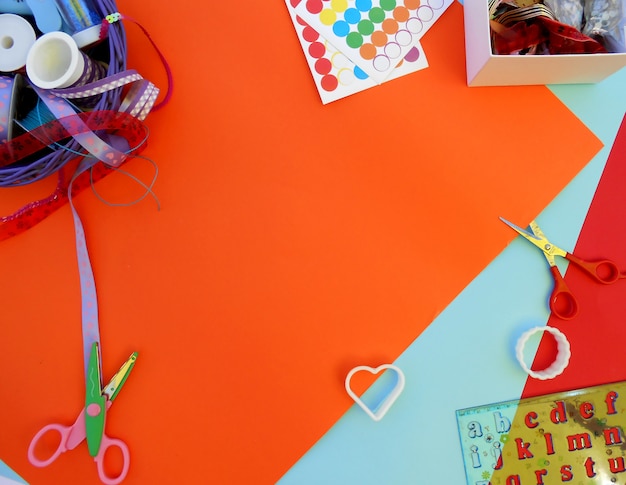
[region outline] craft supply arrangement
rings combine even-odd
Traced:
[[[9,0],[0,4],[0,130],[0,187],[7,188],[28,184],[57,175],[57,189],[46,199],[34,201],[10,215],[0,217],[0,240],[15,236],[46,218],[54,211],[69,203],[74,221],[82,306],[82,333],[86,398],[84,408],[72,426],[48,425],[36,434],[28,451],[29,461],[38,468],[49,465],[63,452],[74,448],[86,438],[90,454],[97,464],[98,474],[103,483],[116,484],[124,480],[130,466],[128,446],[120,440],[108,438],[105,432],[106,413],[134,365],[138,353],[132,355],[105,388],[100,380],[102,373],[98,305],[95,282],[82,223],[72,199],[81,191],[117,169],[128,160],[137,157],[147,144],[148,132],[143,122],[155,106],[160,89],[135,71],[126,67],[127,48],[122,18],[113,0],[98,0],[23,2]],[[124,463],[118,476],[110,476],[105,470],[105,452],[112,447],[120,449]],[[39,444],[47,433],[59,433],[62,439],[54,453]],[[146,189],[149,194],[154,181]]]
[[[285,0],[280,8],[265,5],[281,22],[250,57],[250,40],[260,35],[258,5],[200,4],[191,19],[177,11],[158,26],[185,30],[186,38],[165,35],[186,87],[163,131],[148,129],[148,116],[171,101],[173,71],[146,29],[119,9],[114,0],[0,0],[0,189],[6,193],[46,182],[53,192],[0,217],[0,243],[15,244],[50,230],[65,211],[74,231],[70,240],[79,296],[62,304],[67,327],[52,329],[77,348],[83,368],[53,374],[64,400],[45,392],[45,414],[35,408],[11,429],[14,445],[0,449],[0,485],[75,481],[76,483],[276,483],[278,485],[440,483],[469,485],[622,485],[626,477],[626,437],[621,422],[626,411],[626,375],[618,361],[623,332],[616,328],[626,300],[625,232],[614,228],[625,212],[626,98],[617,100],[621,125],[603,144],[575,111],[545,86],[531,86],[558,71],[562,82],[606,78],[626,57],[624,0]],[[174,154],[180,163],[163,178],[168,201],[149,231],[144,217],[108,254],[103,234],[113,234],[85,223],[101,205],[132,205],[154,194],[158,166],[145,154],[150,136],[159,139],[158,154]],[[602,167],[579,217],[581,226],[568,235],[563,216],[540,213],[558,197],[573,211],[567,183],[592,177],[586,171],[591,157]],[[167,79],[165,90],[143,76],[129,61],[128,27],[138,28]],[[509,114],[513,132],[540,116],[549,134],[536,133],[520,146],[494,139]],[[99,193],[121,179],[141,187],[142,195],[130,204],[113,204]],[[32,371],[47,375],[55,364],[43,358],[19,381],[24,388],[37,388]],[[201,55],[195,33],[208,17],[220,43],[203,42]],[[140,159],[155,169],[146,183],[123,169]],[[94,206],[76,200],[90,188],[98,199]],[[597,73],[582,66],[609,59]],[[544,178],[545,160],[551,160],[552,184]],[[472,85],[529,86],[471,90]],[[126,299],[112,312],[111,294]],[[275,41],[290,43],[288,60]],[[529,59],[533,67],[502,68]],[[82,398],[69,409],[70,389]],[[20,396],[44,395],[36,390],[20,389]],[[579,93],[599,93],[571,86],[577,102]],[[127,277],[134,281],[108,292]],[[270,65],[258,78],[248,75]]]

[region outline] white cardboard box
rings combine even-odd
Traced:
[[[491,48],[488,0],[464,0],[464,14],[467,80],[468,86],[532,85],[541,84],[571,84],[599,82],[626,65],[626,53],[579,54],[563,55],[494,55]]]

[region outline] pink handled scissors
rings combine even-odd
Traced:
[[[32,465],[39,467],[44,467],[49,465],[57,459],[62,453],[75,448],[87,437],[86,420],[86,413],[88,408],[86,405],[71,426],[53,423],[45,426],[35,435],[30,444],[28,451],[28,458]],[[102,431],[101,441],[98,453],[94,456],[100,480],[107,485],[116,485],[123,481],[129,471],[130,459],[128,446],[121,440],[109,437]],[[109,409],[135,363],[138,354],[134,352],[102,391],[102,395],[106,397],[105,411]],[[51,456],[46,459],[39,459],[36,455],[36,449],[43,436],[50,432],[60,433],[61,438],[60,443]],[[116,448],[121,452],[123,462],[121,471],[118,476],[108,476],[105,470],[104,459],[107,449]]]
[[[564,257],[597,282],[604,284],[611,284],[624,277],[615,263],[609,260],[587,261],[581,259],[551,243],[545,236],[535,221],[531,221],[529,225],[531,233],[500,217],[502,221],[540,249],[541,249],[549,264],[554,283],[554,287],[549,300],[550,310],[558,317],[565,320],[574,318],[578,312],[578,304],[574,295],[570,290],[556,265],[555,256]]]

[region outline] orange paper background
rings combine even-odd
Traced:
[[[544,87],[466,88],[461,5],[454,3],[422,41],[432,67],[326,106],[321,105],[284,3],[197,2],[176,8],[161,0],[149,3],[128,0],[118,3],[120,11],[144,24],[171,64],[176,86],[171,102],[146,120],[152,134],[145,152],[161,169],[155,190],[163,207],[158,212],[149,199],[128,209],[104,206],[88,190],[77,198],[76,207],[84,223],[99,296],[104,376],[106,380],[133,350],[140,351],[135,369],[108,416],[107,433],[129,443],[132,463],[126,483],[274,483],[351,406],[342,382],[350,367],[391,362],[504,247],[515,235],[496,219],[500,214],[514,221],[531,220],[599,150],[601,142]],[[25,457],[29,441],[41,426],[50,422],[72,423],[80,409],[84,392],[80,326],[80,298],[71,213],[67,207],[23,235],[3,242],[0,248],[1,339],[0,457],[32,484],[98,483],[96,470],[84,444],[45,469],[32,468]],[[165,77],[156,55],[137,27],[127,21],[130,65],[164,88]],[[50,184],[1,191],[0,208],[5,215],[50,188]],[[139,190],[118,174],[97,184],[107,199],[130,200]],[[143,160],[132,160],[126,168],[147,178],[151,167]]]

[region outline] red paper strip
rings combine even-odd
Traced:
[[[577,318],[566,321],[551,316],[548,325],[558,328],[568,336],[572,354],[568,368],[556,379],[548,381],[528,380],[523,393],[523,397],[533,396],[613,382],[626,379],[626,367],[620,360],[619,343],[626,341],[626,326],[623,321],[626,314],[626,278],[611,285],[598,284],[582,272],[573,267],[566,272],[565,278],[568,285],[577,297],[580,309]],[[574,253],[587,260],[612,259],[622,270],[626,269],[626,192],[623,188],[623,182],[626,178],[626,116],[619,131],[581,231]],[[551,342],[542,340],[538,353],[539,360],[551,352]]]

